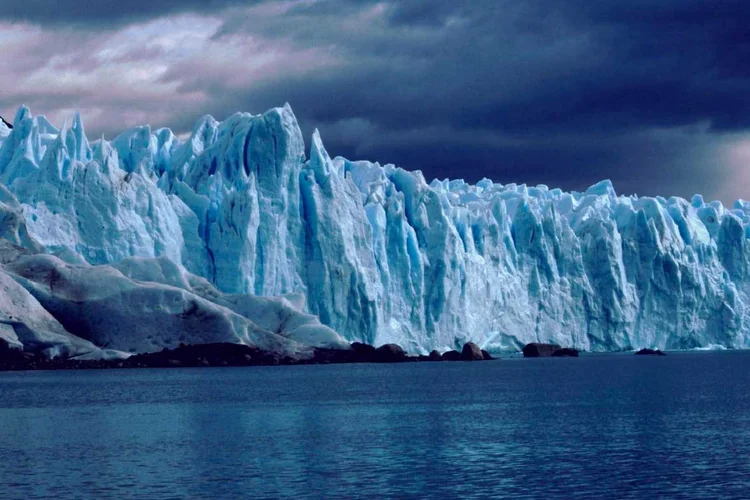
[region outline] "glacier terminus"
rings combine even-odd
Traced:
[[[730,208],[701,198],[618,196],[608,180],[579,193],[539,186],[425,179],[420,171],[330,156],[316,130],[307,146],[290,105],[256,115],[237,113],[220,122],[209,116],[199,119],[185,141],[167,129],[131,128],[111,140],[88,140],[80,116],[59,128],[22,106],[10,128],[0,122],[0,236],[4,239],[0,272],[0,336],[12,344],[36,343],[55,352],[131,353],[157,350],[184,342],[233,341],[296,353],[310,346],[338,346],[357,340],[376,345],[396,343],[413,353],[452,349],[470,340],[491,351],[517,351],[528,342],[551,342],[589,351],[640,349],[747,348],[750,343],[750,203],[739,200]]]

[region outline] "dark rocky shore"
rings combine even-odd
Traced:
[[[470,342],[464,345],[462,352],[451,351],[441,354],[435,351],[426,356],[410,356],[397,344],[387,344],[377,348],[371,345],[354,342],[351,350],[329,349],[316,348],[312,357],[307,359],[298,359],[269,352],[241,344],[221,343],[182,345],[174,349],[165,349],[159,352],[134,355],[124,360],[103,360],[49,359],[42,355],[12,349],[0,338],[0,371],[21,370],[98,369],[133,368],[207,367],[216,366],[255,366],[360,363],[434,362],[447,361],[473,361],[494,359],[489,353],[480,349],[476,344]]]
[[[98,360],[85,360],[58,358],[50,359],[39,353],[26,352],[10,348],[4,340],[0,338],[0,371],[80,369],[148,368],[239,366],[307,365],[318,364],[427,362],[460,361],[479,361],[496,359],[471,341],[465,344],[461,352],[452,350],[441,353],[434,350],[428,355],[409,356],[398,344],[386,344],[377,348],[371,345],[357,342],[351,343],[351,350],[315,348],[311,357],[302,359],[281,355],[245,345],[230,343],[216,343],[189,345],[182,344],[174,349],[164,349],[158,352],[133,355],[128,359]],[[555,344],[531,343],[523,347],[523,357],[579,357],[577,349],[561,347]],[[657,349],[641,349],[636,355],[666,356],[664,352]]]

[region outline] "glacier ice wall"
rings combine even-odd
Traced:
[[[604,181],[579,194],[541,186],[499,185],[485,179],[473,186],[460,180],[426,182],[421,172],[329,156],[316,130],[307,151],[293,112],[288,105],[256,116],[240,112],[219,123],[210,116],[202,117],[184,142],[167,129],[132,128],[111,141],[88,142],[80,116],[58,130],[42,116],[33,117],[25,106],[17,113],[12,131],[0,127],[0,181],[19,200],[30,235],[47,251],[70,263],[111,264],[130,257],[167,257],[226,292],[262,295],[305,294],[308,310],[348,339],[380,344],[395,341],[413,352],[452,348],[470,339],[492,350],[515,349],[530,341],[551,341],[587,350],[613,350],[645,347],[689,348],[713,345],[749,347],[750,327],[744,312],[749,300],[750,204],[739,200],[731,209],[695,196],[692,200],[617,196],[610,182]]]
[[[123,358],[132,354],[178,347],[180,343],[238,342],[286,356],[301,358],[311,356],[313,347],[349,348],[348,342],[314,316],[305,312],[305,296],[293,294],[280,297],[260,297],[249,294],[226,294],[218,290],[205,279],[190,273],[182,266],[166,256],[151,258],[128,257],[111,264],[91,265],[72,252],[62,252],[59,257],[43,253],[41,245],[30,235],[19,203],[9,191],[0,185],[0,345],[48,356],[74,357],[78,359]]]

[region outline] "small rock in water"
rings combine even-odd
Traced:
[[[406,360],[406,355],[402,347],[396,344],[386,344],[375,349],[375,361],[380,362],[397,362]]]
[[[351,345],[352,349],[356,355],[357,359],[361,361],[371,361],[375,359],[376,355],[376,348],[373,346],[368,344],[357,342],[353,342]]]
[[[658,349],[655,349],[645,348],[640,350],[635,353],[637,355],[649,355],[662,356],[666,356],[666,353]]]
[[[461,360],[461,353],[458,353],[460,352],[454,350],[450,350],[442,354],[441,359],[444,361],[456,361]]]
[[[484,360],[492,360],[494,359],[489,352],[485,350],[481,350],[482,355]]]
[[[530,343],[523,347],[523,357],[547,357],[551,356],[556,351],[563,348],[559,345],[555,344],[535,343]]]
[[[467,342],[464,346],[461,355],[461,359],[465,361],[470,361],[483,360],[484,358],[481,350],[478,345],[472,342]]]

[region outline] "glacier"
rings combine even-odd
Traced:
[[[307,148],[297,121],[289,104],[258,115],[237,113],[220,122],[209,116],[200,118],[184,141],[167,128],[133,127],[112,140],[88,141],[80,114],[59,129],[24,106],[16,113],[12,130],[0,123],[0,217],[5,217],[0,233],[18,252],[1,270],[52,316],[44,320],[58,323],[48,335],[69,331],[98,347],[124,351],[153,350],[179,342],[227,339],[295,352],[307,345],[344,345],[344,340],[375,344],[396,343],[413,353],[453,349],[470,340],[491,351],[516,351],[529,342],[551,342],[593,352],[642,348],[685,349],[718,346],[747,349],[750,339],[746,308],[750,301],[750,203],[739,200],[731,208],[696,196],[690,199],[617,195],[611,182],[605,180],[580,193],[539,186],[425,179],[422,172],[329,156],[316,129]],[[110,319],[84,305],[90,299],[124,323],[129,316],[149,314],[149,328],[121,334]],[[184,307],[195,307],[214,320],[196,325],[179,319]],[[49,275],[59,276],[68,288],[64,293],[50,290]]]

